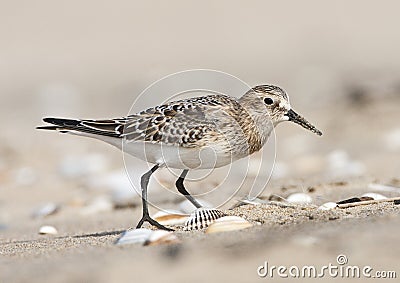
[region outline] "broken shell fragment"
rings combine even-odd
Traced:
[[[171,232],[163,230],[156,230],[151,233],[148,239],[144,242],[144,246],[151,246],[163,244],[175,244],[180,242],[180,240]]]
[[[312,198],[308,195],[304,193],[296,193],[289,195],[286,200],[287,202],[295,204],[308,204],[312,203]]]
[[[178,243],[179,239],[171,232],[162,230],[157,230],[153,231],[149,229],[143,228],[128,230],[124,232],[121,236],[115,243],[116,245],[137,244],[142,244],[146,246],[149,245],[149,246],[154,245],[165,244]]]
[[[56,235],[58,232],[55,227],[46,225],[41,227],[40,226],[39,233],[39,234],[44,235]]]
[[[158,222],[163,225],[181,225],[185,224],[189,217],[189,215],[183,214],[177,211],[160,211],[158,212],[151,217]]]
[[[353,203],[372,200],[374,199],[370,197],[353,197],[348,199],[347,199],[336,202],[339,205]]]
[[[186,221],[184,230],[186,231],[197,230],[203,229],[207,227],[215,220],[224,216],[226,214],[219,210],[215,209],[213,209],[199,208],[192,213],[187,221]]]
[[[325,203],[318,207],[318,210],[329,210],[333,209],[337,207],[337,203],[333,202],[328,202],[326,203]]]
[[[152,233],[152,230],[144,228],[140,228],[138,229],[128,230],[123,233],[117,240],[115,243],[116,245],[135,244],[142,244],[146,242]]]
[[[231,231],[240,230],[254,226],[252,224],[243,218],[236,216],[225,216],[223,217],[218,219],[211,224],[209,226],[205,232],[206,233],[215,233]]]

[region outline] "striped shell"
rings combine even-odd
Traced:
[[[186,221],[184,230],[186,231],[197,230],[203,229],[208,227],[213,221],[226,215],[221,210],[213,209],[199,208],[192,213],[187,221]]]

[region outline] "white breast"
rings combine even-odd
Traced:
[[[155,144],[147,142],[128,142],[123,144],[123,151],[138,158],[154,164],[164,164],[171,168],[182,169],[204,169],[215,168],[227,165],[236,159],[230,153],[223,150],[216,145],[212,147],[194,148],[187,148],[161,144]]]
[[[226,150],[227,146],[225,142],[213,143],[211,147],[193,148],[188,148],[162,144],[157,144],[149,142],[137,141],[123,141],[122,139],[79,132],[69,131],[70,134],[89,137],[101,140],[118,148],[124,152],[147,162],[155,164],[164,164],[171,168],[180,169],[206,169],[222,167],[242,157],[233,155],[230,151]]]

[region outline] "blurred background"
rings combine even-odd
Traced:
[[[0,152],[1,194],[14,193],[18,200],[11,205],[25,209],[24,199],[31,201],[33,193],[40,201],[45,193],[61,195],[65,175],[73,181],[86,174],[98,174],[122,168],[122,154],[106,145],[81,138],[61,136],[34,130],[44,116],[95,118],[119,117],[126,114],[134,100],[148,85],[167,75],[188,69],[203,68],[220,70],[236,76],[251,85],[270,83],[282,86],[289,93],[293,107],[324,131],[324,138],[318,138],[287,122],[277,129],[277,178],[342,177],[367,174],[377,177],[395,177],[399,170],[400,131],[398,108],[400,100],[400,37],[397,1],[336,1],[332,3],[309,1],[298,3],[291,1],[254,1],[245,4],[220,1],[201,4],[189,1],[160,2],[104,1],[3,1],[0,10],[0,59],[1,129]],[[153,106],[160,103],[159,98],[147,96]],[[67,194],[77,186],[66,186]],[[6,197],[0,195],[0,201],[7,204]]]
[[[399,107],[400,103],[400,25],[398,1],[224,1],[71,1],[17,1],[0,1],[0,124],[0,224],[11,235],[21,237],[20,232],[28,229],[14,223],[27,223],[37,207],[48,202],[80,207],[90,215],[90,203],[94,202],[106,211],[110,205],[102,196],[111,197],[115,203],[126,198],[123,188],[128,188],[120,152],[102,143],[82,138],[66,136],[34,130],[44,116],[95,118],[119,117],[126,114],[135,98],[150,84],[169,74],[189,69],[203,68],[219,70],[236,76],[251,85],[270,83],[280,85],[289,93],[293,107],[325,133],[321,139],[293,124],[285,123],[277,128],[277,162],[273,180],[281,183],[338,181],[359,176],[385,181],[398,178],[400,145]],[[160,103],[159,98],[148,96],[152,106]],[[131,218],[114,225],[131,226]],[[137,175],[141,174],[146,166],[138,166]],[[173,180],[166,178],[165,183],[173,185]]]

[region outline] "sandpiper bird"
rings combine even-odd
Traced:
[[[142,217],[137,226],[137,229],[147,222],[161,229],[171,230],[150,217],[148,209],[147,196],[147,188],[150,177],[157,169],[166,166],[183,170],[176,183],[177,190],[182,194],[197,208],[202,207],[189,193],[184,187],[183,182],[189,170],[221,167],[260,150],[266,142],[274,127],[282,121],[291,121],[319,135],[323,134],[291,108],[288,97],[285,91],[279,87],[272,85],[259,85],[249,90],[240,98],[217,94],[213,94],[176,101],[153,107],[136,114],[121,118],[100,120],[83,120],[56,118],[44,118],[43,121],[53,125],[39,126],[38,129],[53,130],[98,139],[117,147],[125,152],[155,165],[141,177],[142,202],[143,212]]]

